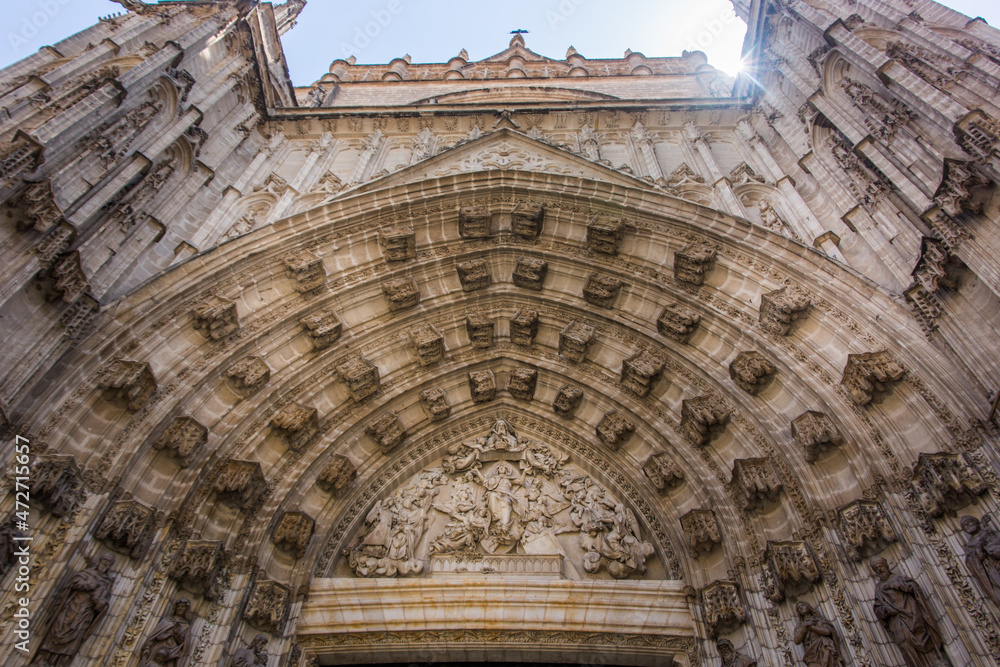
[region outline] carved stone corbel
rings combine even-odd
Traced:
[[[416,282],[411,278],[397,278],[382,282],[381,287],[384,295],[390,312],[396,312],[414,307],[419,303],[420,297],[418,288]]]
[[[511,342],[517,345],[526,346],[531,346],[538,330],[538,312],[530,309],[519,308],[509,320]]]
[[[882,506],[875,501],[858,500],[838,509],[839,531],[850,559],[857,562],[880,553],[892,543],[899,540]]]
[[[770,459],[765,458],[737,459],[734,463],[731,484],[737,504],[742,511],[748,513],[764,507],[767,502],[776,502],[783,489],[783,484],[778,476]]]
[[[675,252],[674,259],[674,276],[676,280],[693,285],[699,285],[703,284],[706,273],[714,268],[717,252],[714,248],[700,242],[690,244]]]
[[[383,453],[388,453],[400,445],[406,438],[406,430],[398,416],[391,411],[387,411],[374,420],[368,423],[365,430],[368,435],[374,439]]]
[[[558,389],[556,396],[552,403],[553,411],[557,414],[564,417],[572,416],[582,400],[584,393],[582,388],[569,384],[565,384]]]
[[[37,502],[54,516],[61,518],[70,516],[84,498],[85,490],[82,473],[72,456],[47,456],[36,460],[32,468],[30,496],[31,501]]]
[[[487,261],[483,259],[476,259],[458,263],[456,266],[460,282],[464,291],[472,291],[484,289],[490,285],[492,279],[489,265]]]
[[[431,421],[439,421],[447,418],[451,412],[451,405],[446,392],[441,387],[434,387],[420,392],[420,400],[421,404]]]
[[[701,316],[694,311],[675,302],[667,303],[657,322],[657,328],[660,334],[678,342],[682,344],[686,344],[698,327],[700,323]]]
[[[219,501],[235,509],[250,511],[254,510],[262,500],[267,490],[267,485],[260,464],[255,462],[230,459],[222,464],[213,486]]]
[[[681,484],[684,480],[684,473],[667,453],[660,453],[649,456],[643,466],[643,472],[660,495],[664,495]]]
[[[582,322],[572,321],[560,332],[558,353],[573,363],[580,363],[585,360],[589,348],[594,338],[595,328]]]
[[[624,220],[620,217],[597,214],[589,222],[587,228],[587,241],[590,249],[603,254],[616,255],[619,251],[621,242],[624,237],[625,227]]]
[[[890,385],[902,379],[905,375],[906,371],[901,365],[894,361],[888,352],[884,351],[848,355],[848,359],[841,382],[855,402],[863,406],[872,402],[880,403],[891,390]]]
[[[188,540],[174,558],[168,573],[170,577],[179,583],[184,589],[200,595],[207,600],[215,600],[221,591],[220,578],[225,567],[227,559],[223,544],[219,541]]]
[[[688,543],[688,548],[692,558],[698,558],[702,555],[710,553],[714,548],[722,543],[722,538],[714,511],[707,509],[695,509],[687,513],[680,518],[680,522]]]
[[[491,370],[485,370],[473,371],[468,374],[470,391],[471,397],[474,403],[480,403],[490,401],[494,399],[496,388],[495,376]]]
[[[810,590],[814,584],[821,580],[821,575],[810,546],[805,541],[788,541],[784,542],[768,541],[765,553],[765,563],[773,578],[774,588],[769,594],[770,599],[776,603],[789,597],[798,596]]]
[[[202,301],[193,308],[191,312],[194,322],[194,328],[205,337],[212,340],[220,340],[239,330],[240,326],[236,303],[221,296],[213,295]]]
[[[325,284],[327,277],[322,259],[312,251],[308,249],[304,249],[285,257],[282,260],[288,275],[294,281],[296,292],[306,293],[317,289]]]
[[[164,451],[178,462],[179,466],[183,468],[188,467],[200,450],[207,442],[208,432],[207,428],[189,416],[177,416],[153,444],[154,450]]]
[[[649,349],[641,349],[623,361],[621,373],[621,383],[624,388],[639,397],[645,397],[649,395],[653,387],[661,377],[667,361],[661,354]]]
[[[613,276],[605,274],[591,273],[588,277],[583,290],[583,297],[589,304],[608,309],[612,308],[620,293],[623,284],[621,280]]]
[[[743,351],[730,363],[729,370],[731,379],[742,389],[748,393],[755,396],[769,384],[776,372],[776,367],[760,353],[755,351]]]
[[[770,333],[783,336],[788,335],[794,322],[805,318],[811,306],[811,298],[799,288],[786,286],[771,292],[762,294],[759,315],[759,321],[762,329]]]
[[[352,486],[357,474],[356,467],[347,457],[340,455],[333,455],[329,463],[320,474],[317,479],[317,485],[325,492],[335,497],[341,497],[348,487]]]
[[[144,362],[123,360],[115,360],[102,370],[99,380],[98,385],[103,391],[103,397],[110,402],[117,404],[133,412],[140,410],[154,394],[157,388],[156,382],[148,363]]]
[[[431,324],[425,323],[408,330],[408,337],[417,356],[418,362],[421,366],[428,366],[439,361],[444,357],[445,351],[444,337],[438,329]]]
[[[291,593],[288,588],[274,581],[258,580],[254,585],[243,611],[243,619],[256,629],[276,635],[281,635],[287,616],[291,600]]]
[[[817,460],[823,452],[840,446],[844,442],[838,429],[831,419],[825,413],[814,411],[807,411],[791,422],[791,432],[799,446],[803,449],[806,461],[811,464]]]
[[[276,547],[291,554],[296,558],[303,558],[315,528],[315,521],[306,513],[295,511],[290,511],[283,513],[272,534],[272,541]]]
[[[263,358],[258,356],[248,356],[235,363],[225,372],[225,376],[233,390],[242,398],[249,398],[266,385],[270,378],[270,370]]]
[[[493,347],[494,337],[494,324],[493,320],[482,313],[468,313],[466,316],[466,330],[470,340],[471,346],[475,349],[487,349]]]
[[[532,400],[533,398],[537,382],[538,372],[536,368],[518,368],[512,370],[508,373],[507,384],[507,391],[516,398],[522,400]]]
[[[314,349],[319,350],[328,347],[338,340],[342,334],[342,322],[332,309],[324,309],[299,320],[306,331],[312,343]]]
[[[301,451],[307,448],[320,431],[317,409],[299,404],[295,402],[291,402],[277,413],[270,421],[270,426],[289,448],[295,451]]]
[[[512,275],[512,280],[515,285],[519,287],[536,291],[541,291],[547,274],[548,263],[540,259],[521,256],[516,259],[514,269]]]
[[[715,394],[708,394],[691,399],[685,399],[682,403],[680,429],[687,437],[690,442],[697,447],[704,447],[724,431],[730,419],[730,412],[724,405],[721,398]]]
[[[747,614],[740,597],[738,588],[736,583],[732,581],[715,581],[702,589],[700,594],[702,614],[710,635],[713,639],[721,634],[726,634],[736,629],[746,621]]]
[[[379,242],[382,247],[385,259],[389,262],[399,262],[415,258],[415,234],[411,228],[400,225],[382,228],[379,233]]]
[[[545,209],[544,205],[540,203],[527,201],[521,201],[516,204],[511,214],[511,228],[513,233],[522,237],[533,238],[539,236],[543,228]]]
[[[133,559],[141,559],[156,532],[155,510],[133,500],[114,502],[104,516],[95,533],[97,539],[103,541],[113,550],[126,554]]]
[[[921,506],[930,517],[937,517],[961,509],[973,502],[988,489],[985,480],[967,454],[942,452],[935,454],[920,453],[912,474],[912,487]]]
[[[635,431],[635,425],[629,420],[617,409],[612,409],[603,416],[596,428],[596,432],[600,440],[612,449],[617,451],[630,437]]]
[[[489,237],[492,220],[492,215],[489,209],[484,206],[466,206],[459,209],[459,235],[464,239],[476,239]]]
[[[355,353],[344,358],[336,365],[338,374],[348,386],[348,390],[355,401],[361,401],[378,392],[381,388],[378,368],[361,354]]]

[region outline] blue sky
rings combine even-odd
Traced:
[[[650,56],[672,56],[693,48],[705,51],[713,65],[731,73],[736,69],[745,26],[733,16],[729,0],[615,0],[509,0],[498,3],[457,3],[440,0],[310,0],[299,22],[285,42],[293,83],[307,86],[324,74],[332,60],[354,54],[361,63],[383,63],[408,53],[415,62],[444,62],[464,48],[472,60],[485,58],[507,47],[512,29],[527,29],[526,46],[544,55],[561,59],[570,45],[587,58],[620,58],[627,47]],[[121,6],[109,0],[6,0],[4,25],[0,30],[0,68],[95,23],[100,16],[123,11]],[[953,0],[949,5],[971,16],[982,16],[994,26],[1000,26],[1000,4],[993,0]]]

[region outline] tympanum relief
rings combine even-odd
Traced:
[[[655,547],[644,538],[635,514],[594,479],[572,464],[568,455],[547,444],[520,436],[506,420],[500,418],[486,435],[451,446],[438,465],[424,469],[393,494],[374,503],[351,547],[344,550],[348,565],[358,577],[390,577],[440,571],[462,571],[454,562],[477,563],[489,557],[491,572],[505,572],[505,561],[523,560],[517,571],[531,570],[532,562],[550,573],[549,561],[562,558],[562,575],[575,579],[605,571],[615,579],[644,574]]]

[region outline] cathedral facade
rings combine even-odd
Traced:
[[[0,71],[0,359],[0,442],[5,468],[0,523],[0,665],[149,667],[484,662],[638,665],[969,666],[1000,661],[1000,533],[992,520],[1000,503],[1000,196],[1000,32],[930,0],[733,0],[747,27],[745,71],[735,80],[713,68],[701,52],[591,60],[571,47],[563,59],[536,54],[517,33],[506,50],[478,62],[463,51],[444,64],[335,62],[312,87],[292,86],[280,44],[306,3],[251,0],[119,1],[126,11]]]

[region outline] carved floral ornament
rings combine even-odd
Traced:
[[[644,575],[655,548],[645,538],[634,513],[594,479],[572,464],[568,455],[547,444],[518,435],[507,421],[500,418],[485,435],[450,446],[440,464],[425,468],[394,493],[377,501],[367,513],[361,529],[344,553],[348,567],[360,577],[393,577],[443,571],[463,571],[489,557],[490,567],[475,568],[481,572],[536,571],[575,579],[605,571],[615,578]]]

